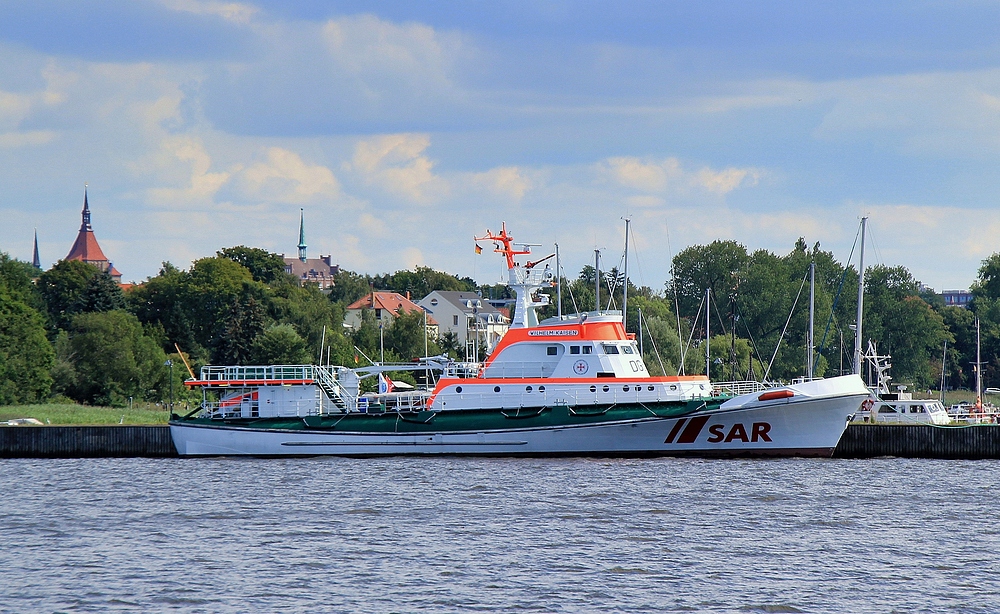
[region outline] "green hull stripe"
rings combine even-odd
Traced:
[[[566,406],[555,406],[541,409],[494,409],[404,413],[391,412],[376,414],[364,413],[330,414],[304,417],[215,419],[199,417],[176,419],[171,424],[207,425],[275,430],[302,431],[331,431],[349,433],[452,433],[536,429],[619,423],[656,418],[666,419],[684,416],[703,409],[717,409],[726,399],[699,400],[642,404],[627,404],[597,407],[589,406],[577,409]]]

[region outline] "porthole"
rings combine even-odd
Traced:
[[[623,388],[623,392],[629,392],[630,388],[628,385],[624,385]]]
[[[648,387],[648,391],[652,392],[653,390],[654,392],[654,386],[650,385]]]
[[[499,393],[501,389],[500,388],[499,386],[495,386],[494,388],[494,392]]]
[[[609,386],[605,385],[604,387],[603,385],[603,391],[605,392],[609,392],[610,389]]]
[[[458,386],[457,388],[456,386],[456,393],[462,393],[463,388],[462,386]]]
[[[705,388],[706,387],[702,384],[699,384],[699,389],[704,390]]]
[[[528,385],[530,386],[526,386],[525,390],[529,393],[532,392],[533,389],[532,386]]]
[[[670,388],[670,390],[675,391],[677,390],[677,385],[671,385]]]
[[[597,390],[596,386],[592,386],[594,385],[590,386],[590,392],[596,392]]]
[[[545,386],[543,385],[538,387],[538,391],[541,393],[544,393],[545,391]]]

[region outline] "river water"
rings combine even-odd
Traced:
[[[996,501],[1000,462],[891,459],[857,460],[527,459],[419,458],[315,459],[0,459],[0,611],[5,612],[662,612],[1000,612],[1000,538]]]

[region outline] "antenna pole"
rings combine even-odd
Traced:
[[[600,313],[600,266],[599,262],[600,250],[595,248],[595,310]]]
[[[628,254],[629,234],[630,218],[625,218],[625,230],[624,275],[622,319],[623,327],[627,328],[627,312],[628,290]]]
[[[557,287],[557,316],[561,322],[562,317],[562,304],[561,281],[561,267],[558,243],[555,243]]]

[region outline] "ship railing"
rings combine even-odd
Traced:
[[[281,406],[281,411],[275,412],[266,412],[266,416],[261,414],[258,399],[239,402],[220,400],[222,401],[206,400],[201,404],[202,415],[212,419],[222,420],[227,419],[273,417],[301,417],[321,414],[319,408],[315,401],[311,399],[284,402]]]
[[[431,393],[427,391],[414,391],[410,392],[397,392],[377,394],[366,394],[359,397],[356,406],[358,411],[364,413],[391,412],[415,412],[427,409],[427,403]]]
[[[553,278],[551,271],[547,273],[545,269],[528,269],[521,267],[517,267],[512,270],[513,274],[513,280],[514,284],[520,284],[537,286],[541,286],[549,284]]]
[[[712,382],[713,389],[722,393],[737,396],[759,392],[769,389],[773,386],[763,382],[753,381],[745,381]]]
[[[275,365],[243,366],[230,365],[228,366],[204,366],[201,370],[201,380],[212,382],[260,380],[317,380],[317,370],[322,368],[314,365]]]

